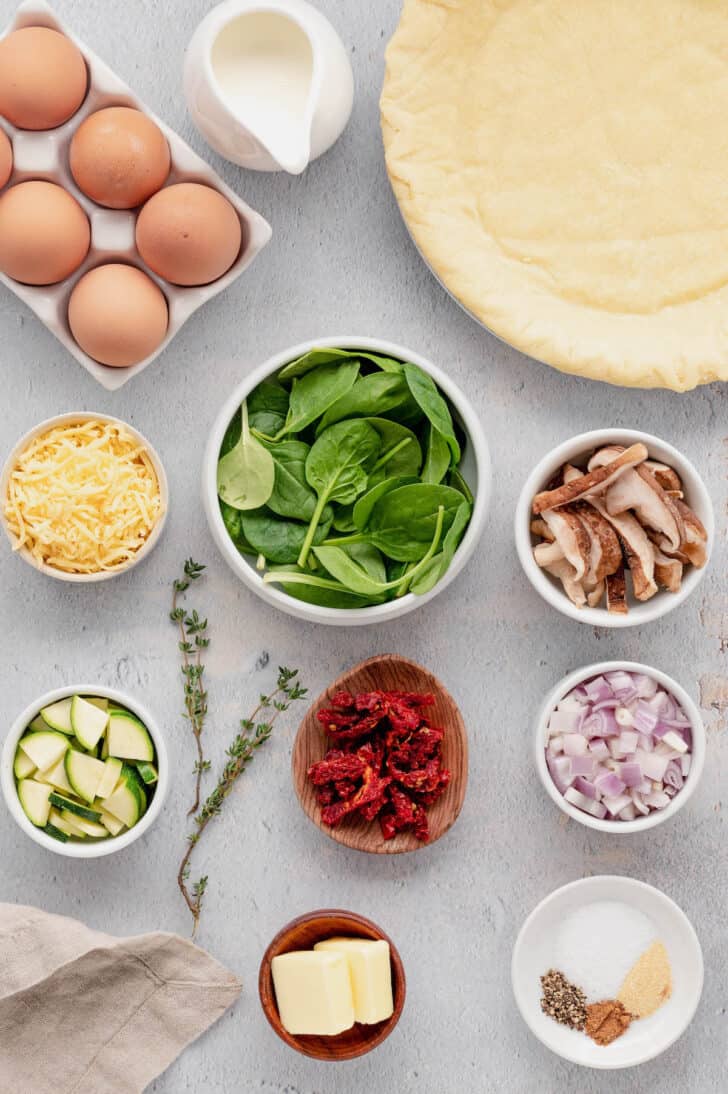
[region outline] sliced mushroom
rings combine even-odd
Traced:
[[[708,555],[707,546],[707,532],[701,521],[690,507],[680,499],[675,499],[674,503],[683,520],[685,529],[685,539],[681,546],[682,551],[696,568],[701,568],[706,564]]]
[[[533,535],[544,539],[550,542],[554,542],[554,536],[550,529],[544,520],[539,517],[531,522],[530,526],[530,530]]]
[[[558,542],[553,541],[539,543],[533,550],[534,558],[538,565],[543,568],[565,557],[563,549]]]
[[[677,592],[681,585],[683,573],[683,563],[678,559],[667,556],[655,547],[655,567],[654,571],[657,584],[671,592]]]
[[[566,594],[575,606],[581,608],[586,604],[586,597],[582,584],[576,579],[574,567],[565,558],[549,564],[543,568],[550,574],[560,580]]]
[[[587,602],[589,607],[598,607],[604,597],[605,589],[605,581],[600,581],[594,588],[587,593]]]
[[[652,460],[646,460],[643,466],[653,474],[663,489],[668,493],[682,498],[683,494],[682,482],[674,469],[663,463]]]
[[[599,467],[602,467],[618,458],[625,450],[625,447],[620,445],[609,445],[597,450],[588,461],[587,470],[591,471]]]
[[[620,565],[619,569],[607,577],[606,582],[607,609],[610,613],[619,614],[628,614],[628,608],[626,594],[626,584],[624,571],[624,567]]]
[[[657,593],[658,589],[654,579],[654,547],[645,530],[636,518],[627,513],[610,514],[602,498],[590,497],[589,502],[615,529],[619,536],[625,556],[631,572],[635,597],[641,601],[648,600]]]
[[[590,540],[584,525],[577,515],[569,509],[543,511],[543,518],[553,535],[564,556],[575,570],[575,581],[582,582],[590,562]]]
[[[605,497],[605,503],[610,515],[617,515],[632,509],[643,525],[650,527],[667,540],[671,550],[678,550],[685,541],[685,525],[675,501],[667,495],[653,474],[642,466],[630,469],[620,476],[609,488]]]
[[[576,511],[587,529],[591,541],[590,564],[585,583],[587,588],[597,586],[607,576],[615,572],[622,563],[622,551],[617,534],[609,522],[590,504],[579,503]]]
[[[624,471],[637,465],[647,459],[648,452],[644,444],[638,443],[627,449],[610,462],[552,490],[543,491],[535,496],[532,505],[533,511],[536,515],[571,504],[589,495],[604,492]]]

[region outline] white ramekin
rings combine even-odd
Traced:
[[[567,816],[592,829],[617,835],[641,832],[661,824],[673,817],[685,805],[696,789],[702,775],[706,752],[706,733],[699,709],[683,687],[667,674],[648,665],[625,661],[612,661],[593,664],[577,670],[564,677],[550,692],[542,705],[535,727],[534,746],[535,762],[541,782],[550,797]],[[572,805],[563,797],[553,780],[546,764],[547,725],[551,714],[561,699],[578,685],[593,677],[619,670],[646,675],[654,679],[678,701],[690,722],[692,734],[691,766],[683,787],[665,808],[631,821],[598,819]]]
[[[485,525],[491,493],[491,466],[488,446],[480,421],[466,398],[443,371],[408,348],[379,339],[350,336],[317,339],[291,347],[275,355],[255,370],[235,388],[214,422],[203,461],[202,486],[203,502],[212,534],[223,556],[233,571],[253,592],[272,605],[300,619],[331,625],[358,625],[379,623],[402,616],[427,602],[446,588],[461,571],[471,556]],[[258,384],[290,362],[312,349],[328,347],[368,351],[412,362],[427,372],[450,400],[469,441],[464,460],[464,476],[474,496],[474,508],[469,525],[446,574],[428,593],[420,596],[409,594],[384,604],[352,609],[334,609],[298,601],[272,585],[264,583],[254,564],[239,553],[226,530],[219,507],[217,491],[217,466],[222,440],[230,422],[244,400]]]
[[[164,739],[158,724],[148,709],[132,696],[116,689],[97,684],[82,684],[55,689],[38,698],[24,710],[14,722],[6,737],[0,757],[0,784],[7,807],[18,826],[39,845],[61,856],[87,859],[101,857],[115,853],[129,846],[142,836],[156,820],[162,810],[169,786],[169,761]],[[45,706],[76,694],[106,698],[128,709],[140,719],[147,728],[156,750],[158,765],[158,782],[150,805],[140,821],[125,833],[103,840],[71,841],[64,843],[46,834],[26,817],[18,798],[13,769],[14,759],[18,743],[30,723]]]
[[[114,570],[95,573],[69,573],[38,562],[26,547],[19,548],[15,553],[41,573],[58,580],[74,583],[93,583],[107,580],[129,571],[149,555],[160,538],[166,519],[169,501],[168,483],[164,467],[158,454],[146,438],[128,423],[106,414],[89,412],[72,412],[56,416],[41,422],[19,439],[8,456],[0,473],[0,522],[10,542],[14,545],[14,538],[10,532],[4,510],[9,479],[19,457],[31,441],[54,428],[65,425],[95,420],[114,424],[125,429],[136,442],[145,448],[156,473],[160,488],[161,508],[158,519],[147,540],[130,561],[124,566]]]
[[[615,876],[591,876],[565,885],[542,900],[524,922],[513,949],[511,975],[515,1000],[522,1017],[535,1037],[554,1053],[572,1063],[592,1069],[613,1070],[637,1066],[657,1057],[672,1045],[687,1029],[697,1010],[703,988],[704,968],[700,942],[692,925],[683,911],[665,894],[649,885],[629,877]],[[623,903],[647,916],[668,951],[675,984],[679,986],[670,999],[649,1018],[632,1024],[625,1034],[606,1046],[599,1045],[588,1036],[555,1021],[543,1012],[540,1003],[540,977],[553,965],[556,936],[565,917],[598,901]],[[645,1080],[623,1085],[623,1089],[642,1089]],[[607,1091],[611,1086],[587,1082],[585,1087]]]
[[[544,600],[568,617],[582,623],[610,628],[622,628],[642,625],[662,617],[682,604],[700,584],[707,568],[714,541],[714,513],[708,490],[693,464],[680,452],[664,440],[644,432],[615,427],[580,434],[564,442],[546,454],[529,475],[518,500],[515,517],[515,539],[517,551],[523,568],[532,585]],[[571,602],[558,581],[539,567],[533,556],[534,538],[530,531],[533,497],[544,489],[559,469],[567,462],[579,463],[596,449],[609,444],[622,444],[627,447],[638,442],[645,443],[651,458],[665,462],[677,472],[683,482],[686,500],[704,525],[708,536],[708,561],[703,568],[687,567],[679,591],[675,594],[662,589],[648,601],[640,602],[630,597],[628,614],[609,613],[606,607],[592,608],[578,608]]]

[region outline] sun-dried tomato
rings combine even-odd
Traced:
[[[357,815],[370,822],[378,818],[384,838],[391,839],[400,831],[411,830],[417,839],[426,841],[429,837],[426,806],[433,804],[450,783],[450,772],[442,767],[443,729],[431,725],[423,709],[435,702],[431,694],[374,691],[355,695],[344,691],[333,695],[331,706],[318,712],[317,717],[332,744],[324,759],[310,766],[309,777],[316,788],[324,822],[334,827],[348,816]]]

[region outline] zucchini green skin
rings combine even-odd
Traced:
[[[57,808],[68,812],[90,821],[99,822],[101,815],[99,812],[82,805],[56,792],[52,792],[49,798],[50,803]]]
[[[66,834],[49,822],[42,830],[48,835],[62,843],[68,842],[69,838]]]

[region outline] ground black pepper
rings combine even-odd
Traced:
[[[586,996],[583,991],[568,981],[561,972],[551,969],[541,977],[542,992],[541,1005],[542,1011],[559,1023],[577,1030],[583,1030],[586,1024],[587,1014]]]

